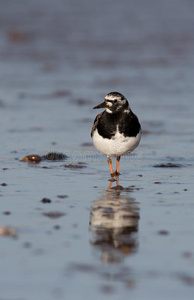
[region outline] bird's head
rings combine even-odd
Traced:
[[[112,114],[120,112],[129,112],[130,109],[129,106],[127,99],[120,93],[116,92],[109,92],[105,97],[105,101],[100,104],[94,107],[94,109],[105,108],[107,113],[111,113]]]

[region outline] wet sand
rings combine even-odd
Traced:
[[[125,299],[129,297],[135,299],[193,299],[194,284],[193,199],[194,191],[193,182],[194,104],[193,100],[194,88],[193,82],[194,74],[193,2],[174,0],[162,2],[151,0],[145,2],[133,1],[90,2],[37,0],[31,1],[20,0],[13,3],[5,2],[0,12],[0,91],[1,176],[0,181],[0,266],[0,297],[7,300],[24,299],[28,300],[73,299]],[[133,110],[138,116],[142,124],[143,134],[141,143],[134,153],[121,159],[121,175],[118,182],[110,182],[109,170],[105,157],[96,152],[91,142],[90,132],[96,112],[92,108],[101,102],[107,93],[116,89],[127,97]],[[27,155],[39,155],[42,159],[36,163],[20,161]],[[60,154],[58,159],[50,159],[53,152]]]

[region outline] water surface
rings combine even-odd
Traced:
[[[30,1],[20,0],[12,3],[4,2],[0,11],[0,124],[1,142],[0,159],[1,163],[0,196],[0,228],[7,225],[16,230],[17,237],[0,236],[0,285],[2,299],[38,299],[42,300],[57,299],[83,299],[91,297],[95,299],[125,299],[129,297],[136,299],[192,299],[194,284],[193,262],[194,258],[193,225],[193,140],[194,126],[193,81],[194,75],[193,2],[177,0],[163,1],[68,1]],[[116,89],[127,97],[134,112],[139,116],[143,129],[142,142],[133,154],[121,159],[121,175],[118,182],[110,183],[109,169],[105,157],[98,153],[91,144],[90,132],[96,112],[91,108],[100,103],[107,93]],[[20,162],[24,156],[32,154],[46,155],[50,151],[62,152],[69,157],[63,161],[42,161],[38,164]]]

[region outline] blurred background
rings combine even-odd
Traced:
[[[10,1],[1,0],[0,21],[0,103],[1,107],[12,104],[18,112],[17,121],[13,118],[6,123],[7,118],[2,121],[2,126],[11,130],[29,128],[42,129],[51,125],[50,132],[56,125],[53,117],[57,114],[58,130],[68,126],[64,121],[69,116],[79,118],[75,111],[82,105],[88,106],[88,110],[82,111],[83,117],[88,120],[88,132],[93,121],[94,114],[91,109],[94,104],[100,103],[106,94],[111,91],[118,91],[124,94],[129,100],[133,109],[139,116],[145,131],[150,130],[150,126],[147,122],[156,121],[155,126],[150,125],[152,129],[161,126],[161,122],[167,119],[167,124],[176,131],[188,127],[187,121],[193,112],[194,44],[194,20],[193,16],[194,4],[192,0],[136,1],[130,0],[112,1],[40,0],[28,1],[24,0]],[[25,109],[26,118],[18,113]],[[57,103],[58,109],[53,107],[53,102]],[[70,107],[71,103],[79,106]],[[92,114],[91,120],[87,118]]]
[[[87,98],[96,101],[110,91],[118,90],[127,95],[136,98],[155,98],[155,102],[170,102],[178,97],[185,99],[191,97],[193,90],[193,55],[194,39],[193,35],[194,21],[193,15],[194,5],[193,0],[169,0],[160,1],[150,0],[144,1],[138,0],[106,1],[46,0],[25,1],[27,0],[7,1],[1,0],[0,21],[0,78],[1,98],[6,102],[20,93],[28,94],[47,93],[57,90],[69,92],[74,97]]]

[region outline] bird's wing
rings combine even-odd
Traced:
[[[104,111],[100,113],[99,113],[96,117],[94,121],[93,126],[91,132],[91,137],[92,137],[95,130],[98,124],[99,120],[104,112]]]

